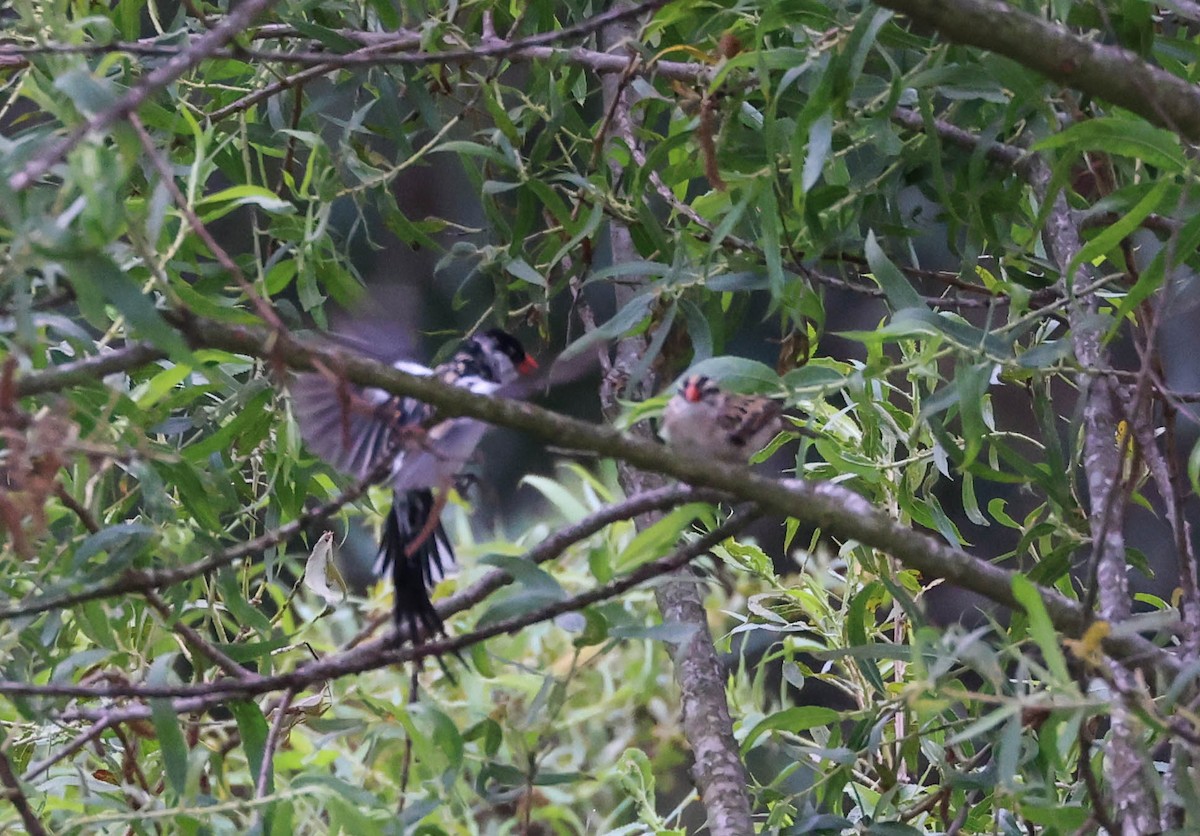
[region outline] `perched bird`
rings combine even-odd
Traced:
[[[725,391],[707,376],[697,374],[686,377],[666,406],[660,433],[674,450],[685,455],[717,459],[724,462],[744,464],[786,427],[780,402],[768,397],[737,394]]]
[[[319,373],[297,375],[291,386],[293,408],[302,436],[312,451],[337,469],[362,480],[390,453],[394,456],[389,474],[394,500],[385,521],[374,570],[378,577],[390,571],[394,585],[394,610],[397,627],[409,626],[411,638],[444,633],[444,626],[430,599],[430,591],[454,565],[454,550],[439,519],[450,487],[465,466],[489,425],[471,418],[450,418],[437,423],[434,408],[413,398],[395,396],[376,388],[348,387]],[[395,368],[413,375],[432,375],[478,394],[493,394],[522,374],[531,373],[538,365],[514,336],[495,328],[465,339],[449,360],[433,369],[407,361],[393,363]]]

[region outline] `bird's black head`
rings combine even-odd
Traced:
[[[505,331],[497,328],[486,331],[483,336],[491,341],[495,348],[510,359],[514,367],[522,374],[526,374],[536,370],[537,364],[526,352],[522,344],[517,338]]]
[[[475,376],[498,383],[509,383],[518,374],[529,374],[537,369],[537,363],[526,353],[522,343],[510,334],[500,329],[492,329],[464,340],[455,358],[460,376]]]

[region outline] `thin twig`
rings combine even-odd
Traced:
[[[99,111],[69,132],[66,136],[35,155],[10,177],[8,184],[12,191],[23,191],[43,176],[88,134],[102,132],[123,118],[133,113],[153,94],[177,79],[247,28],[253,20],[270,8],[278,0],[243,0],[214,27],[191,43],[180,53],[146,75],[124,95],[111,105]]]
[[[252,681],[223,680],[202,685],[162,687],[148,686],[118,686],[92,689],[90,696],[143,698],[174,696],[173,709],[180,714],[206,710],[234,698],[243,698],[282,689],[302,690],[328,680],[393,665],[458,653],[484,641],[529,627],[616,597],[651,580],[677,570],[710,551],[716,545],[735,535],[760,516],[746,506],[737,511],[721,525],[659,560],[648,562],[620,578],[534,610],[455,637],[443,637],[420,644],[395,648],[390,641],[380,640],[353,650],[301,665],[292,672],[259,677]],[[84,696],[81,688],[45,686],[0,682],[0,692],[45,696],[55,695]],[[138,706],[113,713],[114,722],[127,723],[150,717],[148,706]],[[90,717],[87,709],[64,712],[64,720]]]
[[[21,780],[30,781],[57,763],[85,747],[92,741],[98,739],[102,733],[119,722],[108,713],[104,713],[92,722],[90,726],[71,740],[68,744],[44,759],[28,767]]]
[[[136,113],[130,113],[128,118],[145,151],[176,206],[194,232],[214,256],[218,262],[231,276],[263,320],[276,330],[282,330],[284,326],[275,311],[258,293],[232,257],[218,242],[195,212],[175,181],[174,173],[167,159],[161,154]]]
[[[75,500],[60,482],[55,488],[55,496],[70,510],[76,515],[87,530],[93,534],[98,533],[102,528],[87,508]]]
[[[152,589],[146,589],[141,592],[154,609],[158,611],[164,620],[171,624],[171,628],[228,675],[237,678],[246,678],[252,674],[179,618],[173,616],[170,608],[160,595]]]
[[[628,62],[624,57],[582,49],[562,49],[548,45],[575,37],[582,37],[613,21],[639,15],[663,5],[666,0],[655,0],[632,7],[617,7],[566,29],[542,33],[511,41],[492,40],[462,50],[433,53],[397,53],[397,49],[412,48],[412,38],[402,32],[394,42],[378,41],[341,56],[318,52],[301,56],[296,53],[259,54],[256,60],[280,60],[313,65],[250,94],[208,114],[208,118],[214,122],[248,109],[286,89],[340,69],[381,65],[401,65],[414,66],[469,63],[486,58],[499,58],[529,62],[555,60],[586,66],[599,74],[623,71]],[[695,80],[712,71],[703,65],[678,62],[661,62],[655,66],[655,73],[664,77]]]
[[[20,816],[27,832],[32,836],[48,836],[48,832],[31,807],[17,778],[12,769],[12,764],[8,757],[7,752],[0,748],[0,783],[4,788],[4,795],[13,804]]]
[[[267,787],[272,771],[274,754],[280,743],[283,728],[287,721],[287,717],[291,704],[298,692],[296,688],[288,688],[284,692],[276,710],[276,715],[263,748],[262,759],[256,783],[256,798],[265,798],[267,791]]]

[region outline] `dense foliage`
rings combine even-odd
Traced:
[[[1197,42],[1186,4],[1056,2],[1005,7],[963,47],[918,0],[895,0],[910,16],[859,2],[490,3],[242,1],[59,3],[15,0],[0,49],[0,224],[2,287],[0,640],[2,829],[60,833],[697,833],[707,814],[691,784],[710,781],[679,721],[690,669],[669,653],[714,636],[745,782],[735,782],[762,833],[1188,832],[1200,818],[1193,763],[1200,598],[1187,518],[1194,510],[1194,273],[1200,237],[1189,130],[1147,85],[1141,116],[1047,79],[1009,43],[1053,33],[1076,44],[1103,43],[1101,70],[1195,79]],[[587,436],[572,437],[586,455],[522,447],[503,467],[529,474],[503,522],[483,518],[497,491],[466,491],[446,514],[466,570],[439,593],[467,590],[499,569],[513,582],[448,619],[463,656],[414,669],[385,640],[389,589],[341,583],[364,566],[390,495],[384,486],[352,485],[305,451],[286,401],[287,368],[311,361],[297,346],[337,308],[360,307],[366,279],[429,332],[438,358],[476,323],[507,327],[577,387],[546,402],[645,436],[679,373],[696,363],[732,388],[785,398],[817,437],[779,440],[761,474],[833,481],[869,503],[771,505],[759,483],[692,461],[658,466],[733,495],[712,503],[678,491],[651,508],[628,506],[648,489]],[[573,606],[571,597],[655,567],[708,532],[769,512],[751,533],[724,538],[698,563],[709,625],[660,620],[650,583]],[[503,420],[551,444],[557,435],[517,410]],[[717,816],[705,794],[713,833],[747,833],[746,823]],[[470,636],[513,617],[534,623],[482,640]],[[1087,92],[1072,58],[1055,71]]]

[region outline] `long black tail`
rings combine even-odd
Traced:
[[[445,633],[444,625],[430,599],[430,591],[454,565],[454,555],[451,543],[440,521],[425,540],[410,557],[405,555],[408,547],[425,527],[434,508],[433,494],[428,488],[394,493],[392,507],[385,524],[375,569],[377,575],[383,575],[390,567],[394,585],[394,613],[397,630],[408,627],[411,640],[417,642],[423,638]]]

